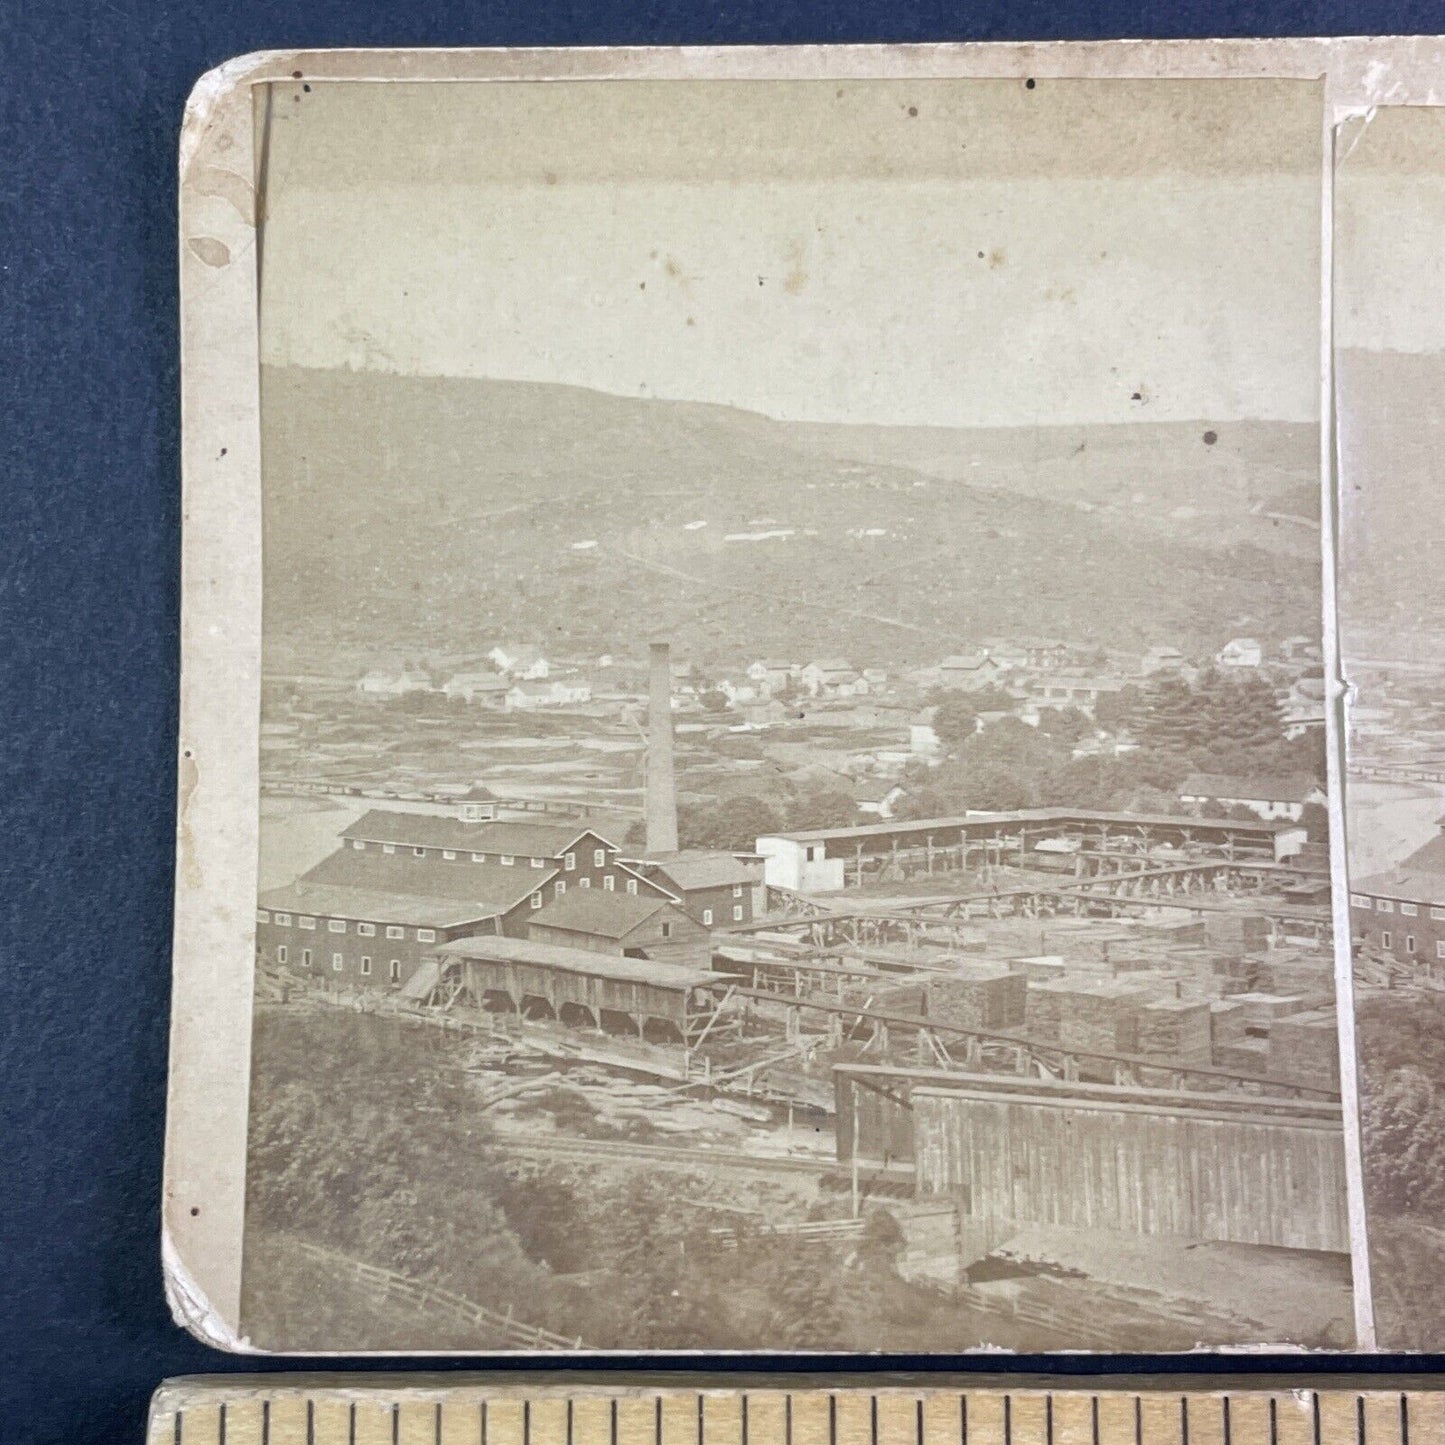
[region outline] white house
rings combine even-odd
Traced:
[[[449,699],[461,699],[468,703],[475,702],[486,706],[499,707],[504,705],[509,686],[507,680],[497,673],[484,671],[453,674],[442,689]]]
[[[1177,648],[1165,645],[1157,645],[1149,648],[1143,655],[1140,666],[1141,675],[1150,676],[1161,673],[1176,673],[1182,671],[1187,663],[1182,652]]]
[[[749,664],[746,670],[748,678],[763,692],[770,694],[786,689],[790,682],[796,681],[801,670],[797,664],[781,659],[759,659]]]
[[[827,658],[809,662],[801,671],[799,681],[804,690],[814,696],[865,696],[868,692],[868,685],[865,679],[851,667],[845,659]]]
[[[1259,640],[1252,638],[1243,637],[1233,639],[1226,643],[1216,656],[1216,662],[1219,667],[1227,669],[1249,669],[1258,668],[1263,660],[1263,650]]]
[[[372,670],[365,674],[357,684],[357,693],[367,696],[397,696],[430,690],[431,684],[428,674],[418,669],[404,667],[401,671]]]
[[[548,678],[551,666],[536,646],[522,644],[498,644],[488,652],[487,657],[499,671],[514,680],[533,681]]]
[[[988,654],[981,651],[945,657],[938,667],[938,684],[942,687],[967,691],[979,690],[997,681],[1001,670],[999,664]]]
[[[1178,796],[1182,804],[1193,806],[1214,803],[1226,807],[1243,806],[1264,820],[1282,819],[1298,822],[1308,804],[1325,804],[1326,792],[1306,774],[1253,777],[1204,774],[1194,774],[1180,785]]]
[[[563,679],[524,680],[514,683],[506,693],[506,707],[510,710],[526,711],[580,704],[591,700],[591,686],[581,682],[569,682]]]

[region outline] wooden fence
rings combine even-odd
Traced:
[[[389,1300],[393,1299],[424,1310],[442,1313],[465,1326],[472,1327],[500,1340],[507,1347],[528,1350],[580,1350],[588,1348],[581,1338],[566,1337],[515,1318],[510,1308],[504,1313],[492,1310],[454,1291],[409,1278],[394,1271],[360,1261],[335,1250],[303,1240],[293,1240],[295,1247],[302,1253]]]

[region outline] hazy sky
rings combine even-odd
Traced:
[[[334,84],[272,90],[261,343],[268,362],[566,382],[623,394],[721,401],[788,418],[953,425],[1317,416],[1319,92],[1312,84],[1265,81],[963,81]]]
[[[1399,107],[1378,109],[1368,124],[1353,123],[1340,136],[1335,187],[1335,340],[1341,346],[1412,352],[1445,352],[1445,108]]]

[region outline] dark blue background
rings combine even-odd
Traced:
[[[139,1441],[148,1393],[165,1374],[263,1367],[208,1351],[171,1325],[160,1293],[158,1211],[166,1057],[177,675],[178,507],[175,149],[184,98],[200,73],[239,52],[282,46],[671,44],[1434,32],[1445,29],[1445,8],[1430,4],[1141,4],[1118,0],[1029,0],[981,5],[850,0],[748,0],[711,7],[674,0],[525,0],[488,4],[419,0],[393,7],[371,0],[193,0],[167,5],[128,0],[52,4],[0,0],[0,663],[0,1132],[0,1376],[0,1437],[7,1445]]]

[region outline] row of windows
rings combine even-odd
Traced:
[[[1416,954],[1416,939],[1414,935],[1406,935],[1405,942],[1405,950],[1407,954],[1412,955]],[[1393,938],[1390,931],[1383,931],[1381,935],[1381,945],[1383,949],[1390,950],[1393,946]],[[1445,938],[1436,942],[1436,955],[1437,959],[1445,960]]]
[[[422,846],[415,846],[410,850],[415,857],[423,857],[439,852],[443,860],[456,860],[459,855],[458,850],[443,848],[439,849]],[[602,848],[593,849],[593,866],[601,869],[607,865],[607,851]],[[566,871],[575,871],[577,867],[577,853],[569,852],[564,855],[563,866]],[[533,856],[527,859],[529,866],[535,869],[541,869],[547,866],[549,858]],[[497,854],[495,859],[503,866],[514,866],[517,862],[517,855]],[[476,863],[486,863],[489,855],[485,853],[470,852],[470,860]],[[351,846],[354,850],[363,851],[369,846],[363,839],[352,839]],[[396,854],[398,845],[384,842],[381,847],[384,854]]]
[[[401,979],[401,960],[391,959],[388,965],[389,982],[399,983]],[[363,955],[358,963],[361,976],[368,977],[372,975],[372,957]],[[300,967],[309,969],[313,962],[313,949],[301,949],[298,962]],[[287,964],[289,959],[289,950],[287,945],[278,945],[275,951],[277,964]],[[335,951],[331,956],[333,972],[340,972],[344,970],[344,954]]]
[[[702,914],[702,921],[705,926],[712,926],[714,922],[714,910],[710,908],[704,908]],[[734,904],[731,910],[732,921],[742,921],[744,910],[742,905]],[[740,891],[735,889],[734,896],[740,896]]]
[[[1399,902],[1386,898],[1373,898],[1367,895],[1351,894],[1350,901],[1352,906],[1387,914],[1398,911],[1401,915],[1413,917],[1418,915],[1418,905],[1411,902]],[[1445,920],[1445,906],[1430,906],[1429,915],[1433,920]]]
[[[287,912],[258,909],[256,915],[258,923],[272,923],[284,927],[293,926],[293,914]],[[333,918],[325,920],[327,932],[344,935],[348,930],[348,920]],[[315,916],[295,915],[294,926],[307,930],[315,930],[319,924]],[[358,936],[369,937],[377,936],[377,925],[370,922],[355,922],[354,927]],[[406,928],[400,925],[385,925],[385,937],[391,940],[403,940],[406,936]],[[434,928],[415,928],[415,937],[418,942],[433,942],[437,938]]]

